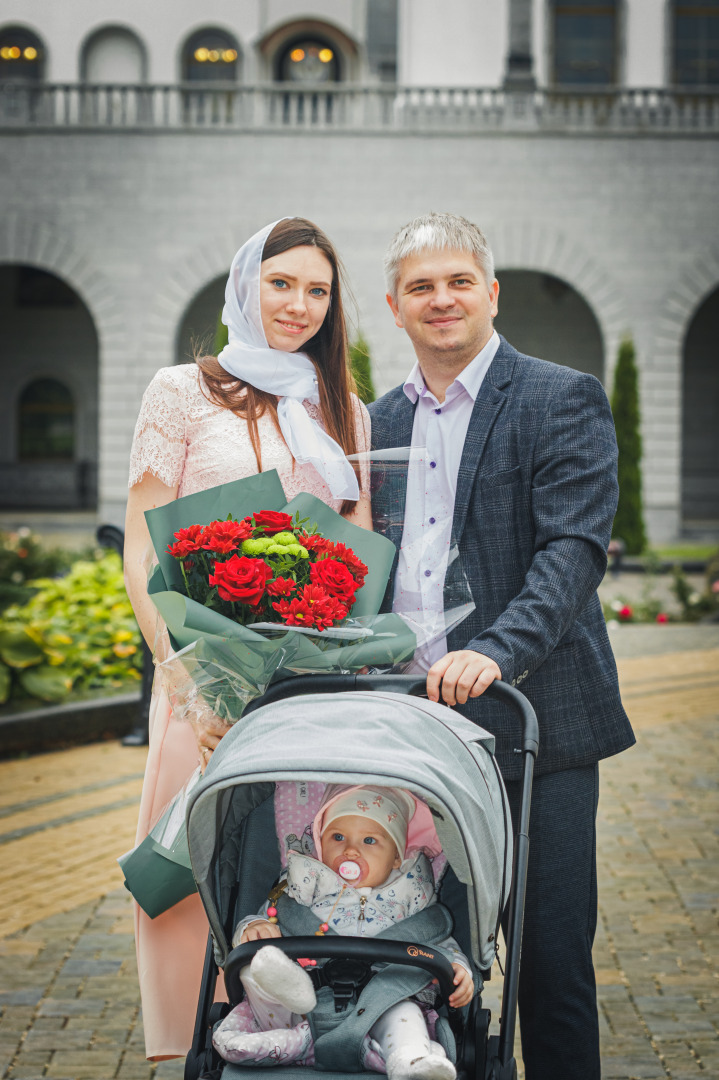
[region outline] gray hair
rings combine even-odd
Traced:
[[[384,269],[388,294],[396,301],[401,262],[408,257],[428,251],[457,250],[471,254],[486,279],[487,284],[491,284],[495,278],[493,254],[486,238],[479,227],[460,215],[434,212],[415,218],[397,232],[390,243],[384,258]]]

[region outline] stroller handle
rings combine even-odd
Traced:
[[[337,935],[325,936],[314,935],[263,939],[242,944],[231,951],[224,966],[224,978],[229,1000],[233,1002],[241,1001],[243,994],[240,977],[241,971],[261,948],[269,944],[276,946],[292,959],[346,959],[363,961],[370,964],[389,963],[422,968],[434,979],[438,980],[440,993],[446,1003],[454,990],[454,971],[451,963],[443,954],[429,946],[417,943],[393,940],[361,939]]]
[[[296,695],[316,693],[369,692],[376,691],[422,697],[426,697],[426,676],[414,674],[317,674],[313,675],[300,675],[280,680],[270,685],[262,697],[250,702],[245,709],[245,715],[262,706]],[[485,691],[485,695],[498,698],[511,706],[521,719],[523,732],[523,751],[536,758],[539,744],[539,727],[535,711],[526,696],[511,685],[496,679]]]

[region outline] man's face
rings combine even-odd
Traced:
[[[388,293],[387,299],[395,317],[396,326],[405,329],[412,342],[420,362],[429,359],[467,364],[480,352],[492,334],[492,318],[497,315],[498,281],[493,281],[489,286],[471,254],[449,249],[437,252],[428,252],[410,256],[401,262],[396,303]]]

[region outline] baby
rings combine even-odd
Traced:
[[[430,812],[408,792],[398,788],[330,786],[312,826],[317,858],[289,850],[287,871],[280,883],[285,894],[317,917],[317,934],[331,929],[338,934],[370,937],[436,903],[432,868],[421,846]],[[296,1062],[310,1065],[314,1060],[312,1036],[306,1016],[317,1004],[313,984],[305,970],[270,944],[260,950],[240,975],[247,998],[226,1017],[213,1036],[214,1045],[224,1059],[237,1063],[263,1065]],[[416,1000],[410,998],[390,1007],[372,1026],[361,1050],[362,1067],[388,1073],[390,1080],[454,1080],[457,1072],[440,1045],[431,1041],[424,1014]],[[283,936],[275,906],[268,902],[259,914],[242,919],[234,932],[233,945]],[[452,960],[455,989],[448,1003],[457,1008],[467,1005],[475,992],[469,964],[450,936],[438,945]]]

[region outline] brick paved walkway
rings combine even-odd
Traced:
[[[637,657],[637,639],[625,639],[630,658],[619,661],[625,699],[638,735],[638,747],[603,764],[599,822],[600,922],[595,951],[601,1015],[603,1074],[606,1080],[683,1080],[719,1077],[719,1011],[717,906],[719,867],[717,832],[717,719],[719,715],[719,651],[713,631],[704,639],[715,648],[703,648],[700,627],[681,643],[696,651],[661,654],[662,639],[654,632],[645,650],[659,655]],[[3,868],[0,896],[3,925],[0,941],[0,1075],[15,1080],[110,1080],[166,1080],[183,1077],[183,1062],[147,1063],[144,1059],[129,902],[113,858],[132,845],[144,752],[109,743],[0,764],[0,854]],[[497,1016],[502,979],[490,982],[486,999]]]

